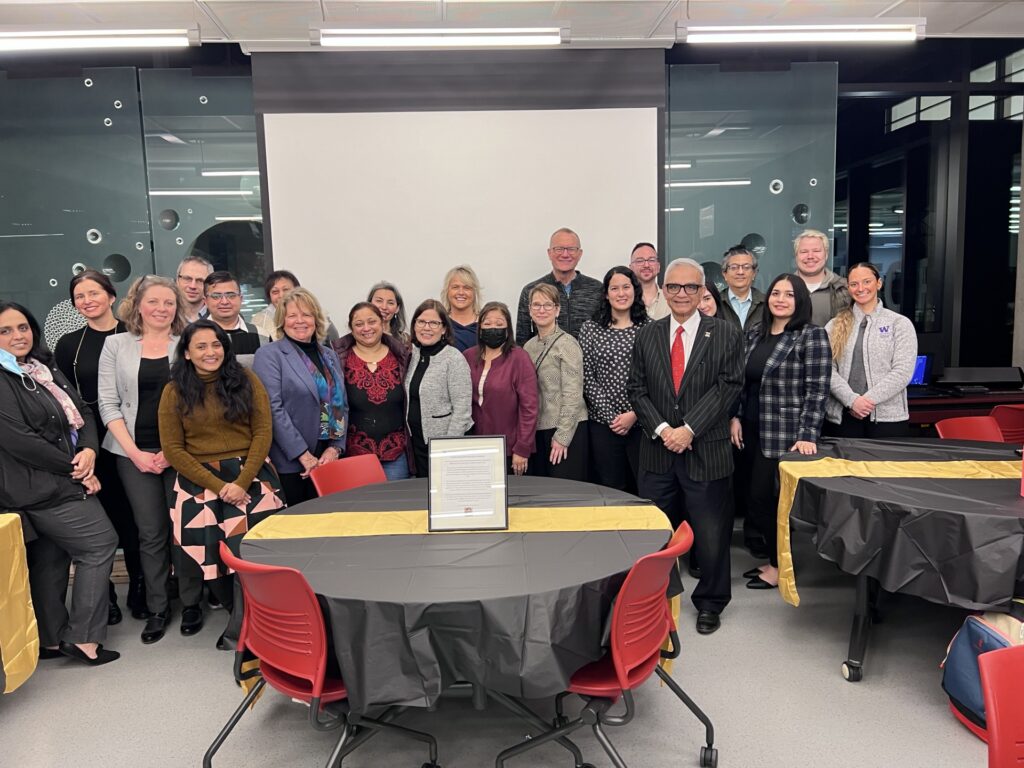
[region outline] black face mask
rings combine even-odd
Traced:
[[[487,348],[495,349],[501,347],[506,341],[508,337],[508,328],[486,328],[479,331],[480,339]]]

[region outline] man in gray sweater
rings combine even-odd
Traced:
[[[842,310],[850,306],[851,302],[845,279],[827,269],[829,253],[829,239],[825,233],[809,229],[801,232],[794,241],[795,262],[798,274],[804,281],[811,295],[812,305],[811,324],[823,327]]]
[[[551,235],[547,252],[552,266],[551,272],[523,287],[518,304],[516,326],[516,342],[521,346],[536,333],[530,318],[529,305],[529,294],[534,285],[541,283],[551,284],[558,289],[560,300],[560,311],[557,325],[576,338],[584,322],[590,319],[600,304],[603,291],[602,282],[578,272],[576,268],[583,254],[579,236],[570,228],[560,228]]]

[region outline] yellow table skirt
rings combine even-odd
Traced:
[[[0,664],[0,689],[4,693],[12,693],[33,674],[38,662],[39,646],[38,630],[30,594],[26,554],[20,517],[16,514],[6,513],[0,515]]]

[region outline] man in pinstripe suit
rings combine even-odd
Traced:
[[[705,278],[702,266],[692,259],[676,259],[668,265],[663,290],[672,315],[644,326],[637,332],[628,387],[629,398],[647,438],[640,445],[639,494],[653,501],[677,528],[685,515],[694,532],[694,547],[699,554],[702,574],[691,598],[698,611],[697,630],[702,634],[712,634],[720,625],[719,615],[731,599],[730,552],[732,517],[728,502],[733,460],[729,436],[729,412],[742,387],[743,345],[741,334],[729,324],[697,312]]]

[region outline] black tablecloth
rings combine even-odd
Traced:
[[[540,697],[563,691],[573,671],[603,655],[602,636],[613,599],[635,559],[663,547],[670,534],[666,520],[661,530],[617,530],[385,535],[243,540],[242,555],[249,561],[294,567],[301,571],[324,602],[339,666],[356,712],[389,705],[430,706],[452,682],[467,681],[518,697]],[[570,515],[573,507],[650,506],[643,500],[601,487],[568,481],[509,477],[509,507],[553,508],[552,515]],[[277,514],[276,526],[292,516],[353,512],[396,512],[425,508],[426,488],[424,479],[369,486],[307,502]]]
[[[824,457],[866,464],[849,465],[850,471],[837,470],[831,477],[800,477],[790,514],[792,529],[811,532],[819,554],[849,573],[874,577],[885,590],[914,595],[935,602],[964,608],[1005,610],[1014,596],[1024,594],[1024,504],[1019,473],[1011,479],[984,479],[986,472],[1000,467],[988,462],[1010,462],[1019,469],[1021,460],[1011,445],[918,439],[897,441],[822,440],[817,457],[787,455],[784,461],[816,461]],[[879,463],[897,467],[899,462],[925,462],[897,477],[866,477]],[[950,462],[980,462],[974,466]],[[1002,471],[1014,468],[1004,463]]]

